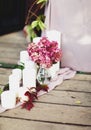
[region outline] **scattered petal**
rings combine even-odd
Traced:
[[[78,100],[77,99],[76,104],[81,104],[81,102],[82,101]]]

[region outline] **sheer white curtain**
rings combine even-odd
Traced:
[[[62,65],[64,67],[69,67],[73,69],[78,71],[91,72],[91,0],[49,0],[45,10],[46,20],[45,18],[46,29],[44,33],[49,30],[56,30],[61,32],[62,34],[62,48],[63,52]]]

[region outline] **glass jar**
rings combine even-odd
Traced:
[[[39,69],[37,75],[37,80],[40,85],[48,85],[50,81],[51,77],[48,71],[48,68],[45,68],[41,66],[39,66]]]

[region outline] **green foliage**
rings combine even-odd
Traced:
[[[38,33],[39,31],[43,31],[46,27],[44,23],[44,18],[43,20],[44,17],[40,15],[41,16],[38,16],[36,20],[35,20],[29,25],[28,25],[30,36],[30,40],[32,41],[34,37],[38,37],[37,36],[36,30]]]
[[[24,69],[24,65],[22,63],[21,65],[15,64],[4,63],[0,62],[0,67],[3,68],[11,69],[9,68],[13,69],[18,68],[22,70]]]
[[[31,12],[31,16],[29,13],[28,16],[30,16],[30,19],[33,15],[35,18],[36,19],[32,21],[31,24],[26,25],[28,26],[28,30],[30,38],[30,41],[32,41],[34,37],[37,37],[38,36],[38,32],[39,32],[43,31],[46,27],[44,23],[45,18],[44,14],[37,16],[37,12],[36,11],[32,12],[32,9],[35,4],[38,5],[37,10],[37,11],[42,9],[45,5],[48,0],[36,0],[35,3],[34,2],[29,11],[30,14]]]
[[[48,0],[38,0],[37,4],[41,4],[41,7],[39,8],[43,8]]]
[[[37,4],[41,3],[45,3],[49,0],[38,0]]]

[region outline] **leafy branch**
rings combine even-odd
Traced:
[[[30,40],[32,41],[34,37],[37,37],[39,32],[43,31],[46,27],[44,23],[45,18],[44,14],[37,15],[38,11],[43,9],[45,5],[48,0],[35,0],[32,4],[28,11],[28,12],[25,23],[27,26],[28,32],[30,36]],[[34,16],[34,20],[30,23],[30,21]]]

